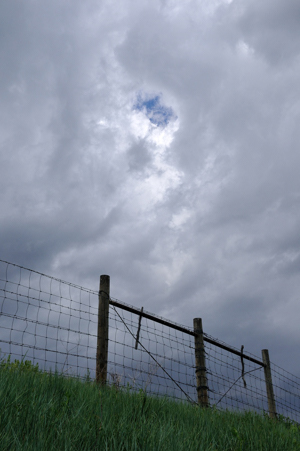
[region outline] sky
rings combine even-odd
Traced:
[[[113,0],[52,0],[48,2],[33,0],[1,0],[0,5],[0,258],[97,291],[101,274],[111,275],[111,296],[191,328],[195,317],[202,317],[204,332],[260,357],[262,349],[268,349],[271,361],[299,377],[300,305],[300,126],[300,36],[299,32],[300,4],[298,0],[128,0],[120,2]]]

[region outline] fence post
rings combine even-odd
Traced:
[[[266,386],[268,402],[269,416],[272,418],[276,418],[276,408],[271,375],[271,369],[270,365],[269,354],[267,349],[263,349],[265,350],[262,350],[262,356],[263,362],[266,366],[264,367],[264,371]]]
[[[97,342],[96,365],[96,383],[100,384],[105,385],[107,380],[107,368],[108,346],[109,315],[110,283],[110,276],[106,275],[100,275],[100,282],[98,312],[98,325]]]
[[[198,398],[198,402],[201,407],[209,407],[208,392],[205,359],[205,353],[203,335],[202,322],[202,318],[193,318],[194,331],[197,335],[194,337],[195,341],[195,354],[196,372],[197,394]]]

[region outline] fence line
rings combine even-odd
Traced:
[[[229,401],[232,401],[232,407],[240,401],[238,407],[245,407],[243,406],[255,407],[251,401],[252,400],[238,400],[236,396],[230,396],[221,402],[225,391],[228,391],[228,387],[235,385],[238,380],[242,377],[241,372],[241,365],[226,364],[231,372],[227,377],[223,377],[222,372],[222,367],[218,361],[218,359],[213,357],[212,353],[208,353],[208,349],[206,346],[205,351],[205,355],[207,362],[207,368],[205,368],[207,376],[209,397],[211,398],[211,405],[222,405],[222,407],[231,407]],[[185,363],[181,360],[180,364],[185,367],[186,371],[185,378],[191,377],[193,380],[191,384],[187,384],[189,389],[192,389],[192,396],[189,391],[188,396],[185,396],[189,401],[191,397],[197,402],[197,390],[195,376],[195,372],[197,364],[195,366],[195,346],[190,339],[188,344],[181,342],[185,355],[188,347],[190,351],[190,358]],[[264,367],[264,363],[249,355],[243,354],[241,352],[227,346],[221,342],[215,340],[211,337],[204,333],[203,336],[203,341],[215,344],[214,349],[215,355],[218,351],[220,356],[223,356],[220,352],[222,349],[233,350],[235,355],[242,356],[244,358],[248,357],[249,362],[258,362],[261,366],[258,368],[256,367],[250,371],[256,371]],[[267,398],[263,386],[265,382],[263,375],[261,377],[261,386],[260,391],[263,397]],[[194,331],[188,330],[187,334],[183,331],[182,335],[188,335],[191,339],[197,335]],[[178,326],[173,327],[172,323],[168,321],[163,321],[165,326],[168,324],[169,329],[179,330]],[[137,331],[138,327],[138,323],[133,324],[132,319],[127,319],[127,323],[131,323],[133,329]],[[267,412],[267,403],[263,406],[261,402],[260,405],[257,405],[257,410],[262,410],[263,407]],[[146,313],[148,319],[152,319],[154,324],[157,319],[153,316]],[[170,377],[165,378],[166,383],[173,381],[174,380]],[[126,311],[133,313],[132,309],[125,305]],[[251,394],[248,393],[248,398],[255,395],[255,391],[253,389]],[[135,309],[134,315],[140,315],[140,310]],[[180,375],[178,375],[176,380],[179,381],[183,384],[182,379],[180,379]],[[220,385],[222,381],[223,389],[215,386],[216,384]],[[173,341],[180,342],[178,335]],[[119,302],[118,306],[122,309],[123,304]],[[177,394],[176,398],[182,399],[183,397]],[[161,358],[163,353],[156,352]],[[243,375],[248,377],[249,370]],[[149,343],[147,348],[151,349],[151,343]],[[210,365],[212,361],[215,366],[214,368]],[[146,329],[150,329],[150,325],[146,325]],[[113,328],[117,327],[119,330],[119,325],[117,326],[113,325]],[[133,342],[136,340],[132,340],[132,349],[134,346]],[[202,398],[198,396],[198,403]],[[152,350],[152,355],[155,355],[155,351]],[[199,390],[201,386],[206,384],[199,384]],[[122,345],[122,340],[120,340],[119,345]],[[130,356],[133,361],[135,356]],[[173,363],[176,359],[172,356]],[[232,374],[232,370],[236,370],[234,374]],[[238,387],[234,387],[236,392]],[[114,363],[110,361],[111,366]],[[159,334],[155,333],[156,337]],[[124,362],[124,367],[127,367]],[[215,368],[217,364],[219,367]],[[164,363],[167,365],[168,362]],[[223,367],[225,363],[223,362]]]
[[[120,302],[120,301],[110,298],[110,305],[118,307],[122,309],[136,314],[142,317],[150,319],[159,323],[173,328],[177,330],[193,336],[197,336],[197,333],[195,331],[183,326],[181,326],[173,322],[163,319],[156,315],[141,311],[133,307]],[[211,338],[206,334],[204,334],[204,341],[205,341],[221,348],[255,363],[262,366],[265,366],[265,364],[257,359],[243,353],[215,339]]]
[[[300,379],[270,362],[267,349],[262,351],[262,360],[243,350],[239,350],[220,341],[203,332],[201,318],[194,318],[194,328],[185,327],[148,312],[136,308],[111,297],[109,290],[109,276],[100,276],[100,291],[90,290],[5,261],[0,260],[0,341],[13,356],[24,356],[23,347],[27,348],[34,363],[42,361],[54,363],[63,370],[66,364],[77,368],[77,377],[84,378],[79,370],[85,370],[96,382],[128,387],[136,390],[141,388],[151,394],[171,396],[179,400],[185,400],[205,406],[215,406],[222,409],[251,409],[259,412],[267,410],[272,418],[280,414],[300,423]],[[86,347],[84,354],[78,354],[78,348]],[[63,342],[74,346],[68,351]]]

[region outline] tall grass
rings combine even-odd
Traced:
[[[300,450],[300,426],[290,421],[269,419],[267,415],[250,412],[239,412],[219,411],[215,409],[204,409],[165,398],[150,397],[143,391],[133,392],[130,387],[123,389],[116,387],[99,387],[88,379],[84,381],[74,377],[66,378],[63,374],[42,372],[29,361],[12,363],[9,356],[7,361],[2,361],[0,365],[0,450],[44,450],[48,451],[73,450],[127,450],[218,451],[233,451],[254,450],[287,451]]]

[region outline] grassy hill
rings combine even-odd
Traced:
[[[231,451],[254,450],[287,451],[300,450],[300,426],[284,419],[272,420],[266,415],[247,412],[235,413],[213,409],[205,409],[168,399],[147,396],[143,391],[134,394],[130,388],[120,390],[114,387],[99,387],[94,383],[76,378],[67,378],[57,373],[44,373],[28,361],[11,363],[10,356],[6,362],[2,361],[0,365],[0,450],[78,451],[107,450],[199,451]]]

